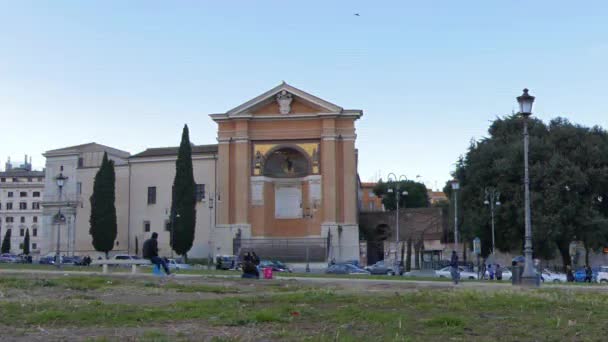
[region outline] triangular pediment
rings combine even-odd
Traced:
[[[245,115],[259,116],[266,115],[279,115],[325,113],[333,113],[338,114],[342,113],[343,108],[327,101],[326,101],[283,82],[276,87],[226,112],[229,117]]]

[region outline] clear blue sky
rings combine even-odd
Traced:
[[[22,159],[23,153],[34,155],[34,166],[43,167],[45,150],[94,141],[136,153],[148,147],[178,145],[182,124],[189,123],[193,143],[215,143],[216,127],[206,114],[226,111],[284,81],[344,107],[363,109],[365,114],[358,124],[359,172],[364,182],[380,171],[384,179],[390,171],[413,178],[420,174],[427,185],[444,184],[458,156],[465,152],[471,138],[483,137],[492,118],[512,112],[523,87],[529,87],[538,100],[534,114],[545,120],[562,115],[580,124],[608,126],[608,3],[604,1],[394,1],[75,1],[0,1],[0,158]]]

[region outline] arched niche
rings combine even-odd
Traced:
[[[268,177],[279,178],[291,178],[307,176],[310,172],[310,162],[307,156],[300,150],[292,147],[280,147],[270,151],[266,157],[263,170],[263,175]]]

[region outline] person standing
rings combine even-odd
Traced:
[[[494,280],[494,270],[492,266],[492,264],[488,264],[487,268],[488,270],[489,276],[489,280]]]
[[[155,232],[153,232],[151,238],[145,241],[142,248],[142,252],[144,259],[150,260],[153,264],[163,268],[167,275],[172,275],[164,259],[158,256],[158,241],[157,243],[158,234]]]
[[[450,263],[451,271],[451,276],[454,283],[454,284],[458,284],[459,282],[460,275],[459,270],[459,263],[458,256],[456,252],[457,251],[453,251],[451,257]]]
[[[590,266],[588,264],[585,269],[585,282],[591,283],[592,281],[593,276],[593,272]]]
[[[502,275],[503,271],[500,265],[498,264],[496,264],[496,271],[495,269],[496,280],[501,281],[502,279]]]

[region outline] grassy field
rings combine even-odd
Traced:
[[[0,279],[0,330],[3,340],[157,341],[245,341],[268,340],[351,341],[432,341],[446,340],[479,341],[502,340],[506,341],[563,340],[600,341],[608,332],[608,294],[600,290],[562,290],[554,289],[526,290],[495,288],[469,290],[445,284],[435,288],[406,287],[404,283],[382,286],[353,287],[331,283],[315,284],[290,280],[260,281],[205,279],[194,280],[87,276],[65,276],[3,275]]]

